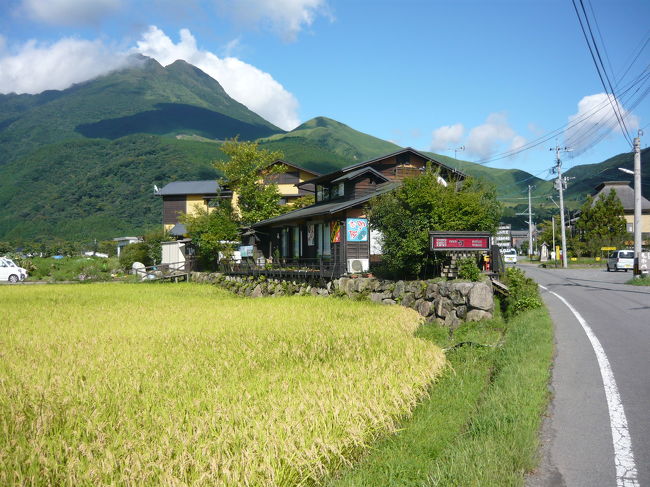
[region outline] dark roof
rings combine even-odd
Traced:
[[[367,174],[371,174],[383,181],[389,181],[389,179],[378,171],[370,167],[364,167],[343,175],[329,182],[336,183],[350,180],[362,175]]]
[[[186,195],[190,194],[215,195],[221,191],[221,187],[216,180],[203,180],[201,181],[177,181],[169,183],[159,190],[157,194],[161,196],[174,195]]]
[[[625,211],[630,212],[634,211],[634,189],[625,181],[608,181],[599,184],[596,188],[597,192],[594,196],[594,201],[608,194],[610,190],[614,190],[619,199],[620,199]],[[650,211],[650,201],[643,197],[641,198],[642,211]]]
[[[428,161],[432,161],[452,173],[456,174],[462,178],[468,177],[466,174],[443,163],[413,149],[409,147],[398,151],[369,160],[351,165],[332,172],[306,181],[297,185],[298,186],[305,184],[313,184],[325,181],[329,182],[349,172],[372,164],[394,156],[409,152],[418,156]]]
[[[254,228],[265,226],[291,222],[291,221],[300,220],[317,216],[333,214],[351,207],[363,204],[374,197],[387,192],[397,187],[402,183],[396,182],[389,182],[379,186],[376,191],[358,198],[348,200],[320,203],[292,211],[276,217],[255,223],[250,226]]]
[[[267,167],[269,167],[275,164],[281,163],[287,166],[293,167],[293,168],[307,172],[315,175],[316,177],[321,176],[321,173],[317,172],[313,170],[309,169],[303,167],[287,161],[282,159],[278,159],[266,166]]]
[[[187,234],[187,229],[185,225],[181,223],[177,223],[169,231],[170,235],[175,236],[182,236],[186,234]]]

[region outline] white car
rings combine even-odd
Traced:
[[[634,251],[630,250],[617,250],[610,253],[607,262],[607,270],[608,272],[612,271],[625,270],[626,272],[634,268]]]
[[[511,263],[516,264],[517,262],[517,253],[516,249],[506,249],[502,251],[503,258],[505,263]]]
[[[27,270],[21,267],[17,266],[13,260],[9,258],[5,257],[0,257],[0,281],[6,281],[14,283],[20,281],[24,281],[28,275]]]

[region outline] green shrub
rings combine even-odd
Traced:
[[[504,301],[505,310],[504,311],[506,317],[512,317],[524,311],[541,307],[542,303],[539,293],[538,285],[535,281],[527,277],[523,271],[517,268],[508,268],[506,271],[506,285],[508,286],[510,294]]]
[[[458,278],[475,282],[479,280],[480,276],[480,270],[477,265],[476,260],[472,257],[468,257],[458,260]]]
[[[140,243],[136,243],[125,246],[121,251],[119,262],[122,268],[126,270],[130,270],[134,262],[140,262],[147,266],[153,265],[149,252],[149,247],[146,243],[142,242]]]

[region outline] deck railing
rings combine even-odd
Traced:
[[[299,280],[329,280],[337,278],[344,274],[346,270],[344,265],[325,258],[282,258],[271,261],[245,258],[239,261],[222,259],[218,266],[218,271],[231,275],[264,276],[272,278]]]

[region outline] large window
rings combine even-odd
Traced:
[[[296,227],[292,227],[293,235],[293,257],[297,258],[300,257],[301,244],[300,239],[300,230],[298,226],[294,226]]]

